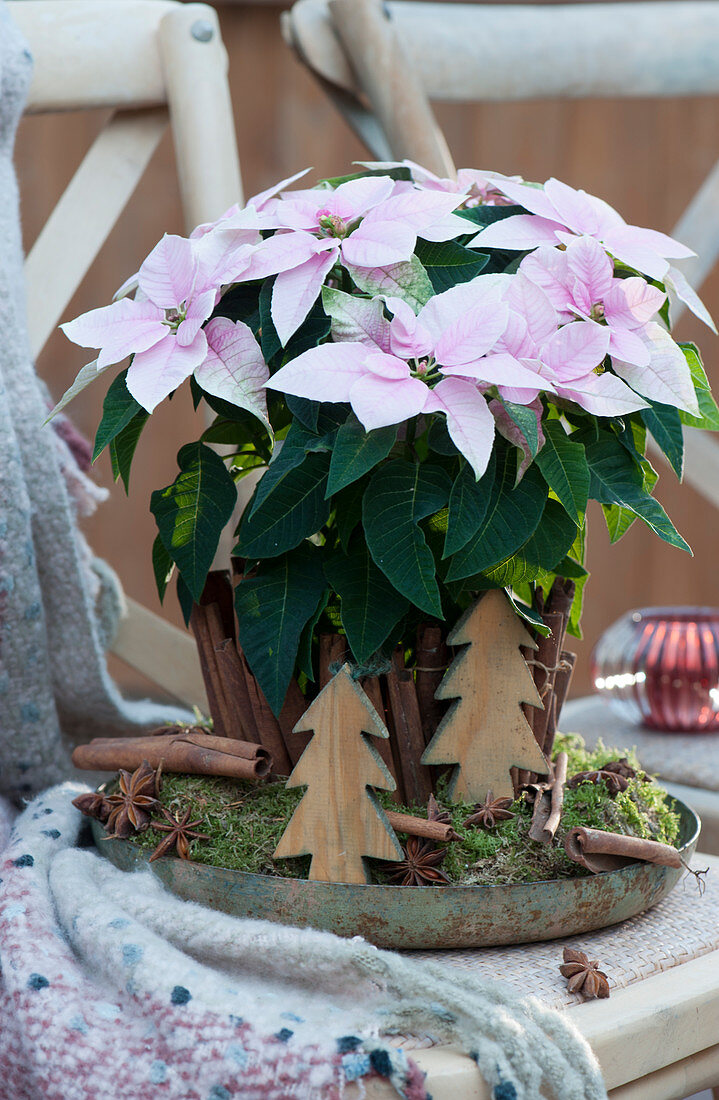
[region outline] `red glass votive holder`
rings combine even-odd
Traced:
[[[719,728],[719,609],[706,607],[654,607],[630,611],[607,630],[599,640],[592,655],[592,678],[597,691],[609,699],[616,710],[626,719],[656,730],[671,732],[717,732]]]

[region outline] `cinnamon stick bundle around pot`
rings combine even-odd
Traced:
[[[681,854],[672,846],[650,840],[581,827],[574,827],[565,838],[565,851],[571,860],[583,866],[595,874],[618,869],[638,860],[671,867],[678,868],[682,866]]]
[[[72,759],[75,766],[82,769],[103,771],[134,770],[146,760],[154,769],[162,765],[163,771],[171,773],[219,776],[239,779],[260,780],[269,776],[272,766],[272,758],[265,748],[254,743],[196,732],[180,732],[176,734],[130,738],[99,738],[74,749]]]

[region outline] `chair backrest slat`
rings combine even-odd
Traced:
[[[682,262],[682,268],[693,286],[698,289],[713,269],[719,256],[719,161],[707,177],[701,187],[672,230],[672,235],[697,253],[696,258]]]
[[[429,99],[498,101],[551,98],[712,95],[719,93],[719,3],[709,0],[542,5],[433,3],[390,0],[386,7],[411,67],[419,74]],[[299,0],[292,11],[292,23],[308,64],[325,79],[348,90],[357,90],[356,78],[327,17],[328,0]]]
[[[37,356],[56,326],[70,300],[85,276],[142,176],[167,126],[167,112],[163,107],[148,110],[118,113],[108,122],[82,162],[44,226],[25,262],[25,273],[29,328],[32,353]]]
[[[125,0],[123,4],[96,0],[73,0],[72,4],[49,0],[11,0],[12,17],[30,42],[35,68],[25,113],[38,113],[108,107],[134,107],[156,105],[166,102],[164,78],[158,62],[157,28],[162,17],[177,8],[171,0]]]

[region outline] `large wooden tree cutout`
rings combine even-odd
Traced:
[[[546,760],[521,709],[522,702],[543,709],[543,705],[519,646],[539,648],[522,624],[503,590],[489,591],[468,610],[447,638],[450,644],[467,646],[451,664],[436,693],[436,698],[457,700],[442,719],[422,758],[423,765],[457,763],[450,785],[450,796],[470,802],[482,802],[490,789],[495,797],[511,797],[514,792],[509,769],[513,766],[541,773],[548,771]]]
[[[388,732],[363,690],[352,678],[346,663],[318,695],[294,728],[293,733],[313,732],[313,736],[287,781],[287,788],[307,785],[307,790],[288,825],[274,854],[276,859],[312,854],[309,879],[350,883],[367,883],[368,877],[363,857],[394,861],[402,859],[402,850],[371,788],[395,790],[395,782],[366,734],[388,739]]]

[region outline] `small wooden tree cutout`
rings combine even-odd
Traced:
[[[457,763],[449,788],[450,796],[472,802],[482,802],[490,789],[495,797],[512,797],[514,792],[509,770],[513,766],[541,773],[547,772],[546,760],[521,709],[522,702],[543,709],[543,704],[519,647],[537,648],[502,590],[490,590],[467,611],[448,637],[449,644],[468,646],[452,662],[436,693],[436,698],[457,700],[443,718],[422,757],[422,763],[429,765]]]
[[[293,733],[313,732],[313,736],[287,781],[287,788],[307,785],[307,790],[288,825],[274,854],[275,859],[312,854],[309,879],[364,884],[369,880],[363,857],[393,861],[402,859],[402,850],[371,788],[395,790],[395,782],[365,733],[387,739],[388,732],[363,690],[352,678],[346,663],[319,694],[293,729]]]

